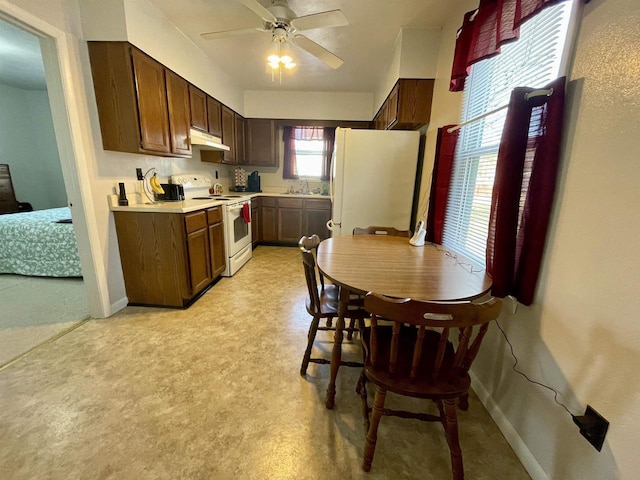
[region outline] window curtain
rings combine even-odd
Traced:
[[[436,148],[429,201],[426,240],[433,243],[441,244],[447,200],[451,179],[455,150],[459,134],[459,130],[449,133],[447,130],[455,125],[448,125],[438,129]]]
[[[283,168],[283,178],[288,179],[299,179],[296,162],[296,151],[295,140],[323,140],[323,160],[321,180],[325,181],[329,181],[330,163],[335,141],[335,127],[321,127],[285,126],[283,130],[284,153]]]
[[[294,126],[283,126],[283,132],[284,152],[283,161],[283,179],[298,179],[296,164],[296,155],[294,131]]]
[[[557,4],[566,0],[480,0],[478,8],[464,15],[463,24],[458,32],[453,63],[450,86],[450,91],[463,91],[465,79],[468,75],[470,66],[479,61],[499,54],[501,46],[519,37],[519,28],[521,24],[544,8]]]
[[[330,177],[331,160],[332,158],[335,142],[335,127],[325,127],[323,130],[323,138],[324,142],[323,149],[324,160],[322,168],[321,181],[329,181]]]
[[[514,295],[521,304],[529,305],[533,302],[555,190],[563,122],[565,77],[561,77],[544,88],[553,90],[552,96],[534,97],[525,101],[525,94],[532,92],[532,88],[516,88],[512,93],[498,154],[489,223],[486,259],[487,270],[493,279],[492,293],[499,297]]]

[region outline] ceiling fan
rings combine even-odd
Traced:
[[[209,40],[238,35],[262,32],[268,32],[272,34],[272,41],[278,44],[282,44],[290,40],[296,45],[317,58],[332,68],[337,69],[344,63],[342,59],[312,40],[298,32],[313,29],[348,25],[348,20],[340,10],[334,10],[298,17],[288,6],[287,0],[272,0],[270,7],[265,7],[256,0],[236,0],[251,10],[263,20],[263,27],[241,29],[204,33],[200,35],[205,39]]]

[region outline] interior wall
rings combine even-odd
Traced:
[[[640,123],[640,56],[636,47],[640,41],[640,6],[636,0],[593,0],[585,6],[568,87],[564,147],[554,209],[536,299],[531,307],[518,306],[516,314],[507,300],[500,321],[514,347],[520,370],[559,391],[559,399],[576,415],[582,415],[588,403],[611,423],[602,451],[598,452],[582,437],[572,419],[553,399],[553,393],[530,383],[512,370],[513,360],[501,334],[495,326],[490,329],[473,369],[475,388],[533,478],[564,479],[601,479],[636,478],[638,465],[635,440],[640,419],[640,399],[636,368],[640,361],[640,330],[634,305],[640,283],[638,276],[640,261],[634,253],[640,233],[640,221],[636,211],[640,201],[640,171],[636,166],[640,140],[634,131]],[[466,1],[444,28],[427,147],[421,204],[425,206],[434,153],[436,127],[458,121],[461,96],[447,91],[455,38],[463,13],[478,6],[476,1]]]
[[[37,210],[66,206],[67,199],[53,126],[47,91],[25,90],[0,84],[0,159],[0,163],[9,164],[14,188],[18,201],[30,203]]]
[[[373,95],[368,93],[304,92],[280,91],[244,91],[245,118],[254,118],[334,120],[369,121],[373,118]]]
[[[455,46],[456,34],[461,25],[464,13],[478,7],[477,0],[464,0],[457,3],[451,13],[448,20],[441,28],[439,38],[439,53],[437,58],[433,96],[430,122],[427,127],[419,203],[417,220],[426,220],[431,180],[437,135],[437,129],[443,125],[454,124],[459,121],[463,96],[462,92],[449,92],[450,75]]]
[[[395,42],[393,55],[386,73],[374,95],[374,103],[373,114],[375,115],[388,96],[391,90],[399,78],[435,78],[437,73],[437,65],[440,49],[441,27],[436,25],[429,27],[403,27],[398,34]]]

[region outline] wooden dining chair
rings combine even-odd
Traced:
[[[311,355],[317,331],[336,331],[330,321],[338,316],[339,302],[339,287],[332,284],[326,284],[316,266],[315,254],[320,241],[319,237],[315,234],[309,237],[303,236],[298,243],[301,252],[306,282],[308,290],[308,297],[306,301],[306,310],[313,317],[308,333],[308,340],[300,371],[300,375],[305,375],[309,363],[330,364],[330,359],[320,358],[312,358]],[[368,314],[363,308],[363,301],[349,302],[345,318],[350,318],[349,332],[352,334],[356,322],[363,320]],[[361,367],[362,363],[344,361],[339,365]],[[320,319],[327,319],[327,326],[320,326]],[[320,277],[320,286],[317,282]]]
[[[355,235],[383,235],[396,236],[410,238],[412,234],[410,230],[399,230],[393,227],[373,226],[367,227],[354,227],[352,234]]]
[[[493,298],[483,303],[460,302],[450,303],[423,302],[410,299],[393,299],[370,293],[365,296],[365,309],[371,313],[371,326],[363,330],[362,341],[365,354],[365,365],[356,389],[362,398],[365,427],[367,431],[362,468],[366,471],[370,470],[376,446],[378,426],[382,415],[391,415],[428,421],[438,421],[442,423],[450,451],[453,479],[460,480],[464,477],[462,455],[458,439],[457,400],[467,397],[470,384],[469,369],[478,352],[489,323],[498,317],[501,309],[501,300]],[[440,415],[389,410],[384,408],[387,390],[399,395],[433,400],[437,406]],[[368,405],[366,384],[368,380],[376,386],[372,409]]]

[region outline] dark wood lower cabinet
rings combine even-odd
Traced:
[[[302,236],[316,234],[322,239],[329,238],[329,233],[326,224],[331,216],[331,201],[327,198],[316,198],[310,199],[290,197],[262,197],[260,211],[260,242],[271,244],[296,245]]]
[[[277,242],[278,238],[277,233],[277,198],[267,197],[261,198],[260,217],[260,221],[261,233],[260,237],[262,242],[269,243]]]
[[[187,235],[188,257],[188,265],[190,273],[190,282],[192,294],[196,294],[210,284],[212,280],[211,264],[209,240],[208,230],[206,226],[203,228]]]
[[[278,241],[284,243],[297,243],[300,239],[302,232],[303,214],[304,200],[299,198],[277,198],[278,206],[277,214],[278,230]]]
[[[326,200],[328,208],[325,206],[319,204],[315,204],[315,202],[320,202],[324,203],[325,200],[306,200],[304,215],[304,222],[302,226],[302,234],[307,236],[315,234],[319,236],[321,240],[329,237],[329,230],[327,227],[327,223],[331,218],[331,202]],[[309,202],[314,202],[313,205]]]
[[[217,279],[225,269],[224,238],[224,230],[221,207],[214,207],[207,210],[201,210],[185,214],[141,212],[114,212],[115,222],[122,266],[127,294],[130,304],[175,307],[184,307],[189,305],[197,296]]]

